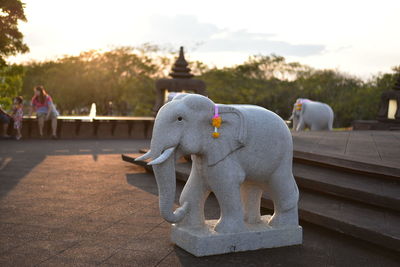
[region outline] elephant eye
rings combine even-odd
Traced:
[[[178,121],[182,121],[183,118],[180,116],[178,117]]]

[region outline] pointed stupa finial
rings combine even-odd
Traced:
[[[191,69],[187,67],[188,65],[187,61],[185,60],[183,47],[181,46],[180,48],[179,55],[178,59],[176,61],[173,66],[172,71],[169,75],[174,78],[184,78],[189,79],[187,78],[192,78],[194,75],[190,73]]]

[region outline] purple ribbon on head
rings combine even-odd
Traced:
[[[216,103],[214,106],[214,118],[218,117],[219,116],[218,111],[218,107]]]
[[[313,102],[311,100],[304,98],[299,98],[296,103],[301,104],[308,102]]]

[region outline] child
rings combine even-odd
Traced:
[[[14,124],[14,128],[17,131],[16,140],[20,140],[22,136],[21,132],[23,116],[23,98],[20,96],[16,97],[15,97],[13,102],[14,102],[13,114]]]
[[[11,118],[11,116],[5,111],[0,107],[0,122],[2,125],[1,129],[2,128],[2,135],[1,137],[7,138],[11,137],[7,134],[7,132]]]

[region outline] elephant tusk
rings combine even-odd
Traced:
[[[150,165],[154,165],[159,164],[163,162],[169,158],[173,153],[175,149],[175,147],[171,147],[166,150],[158,157],[152,161],[147,164]]]
[[[148,152],[141,156],[135,159],[135,161],[143,161],[148,159],[151,158],[151,151],[149,150]]]

